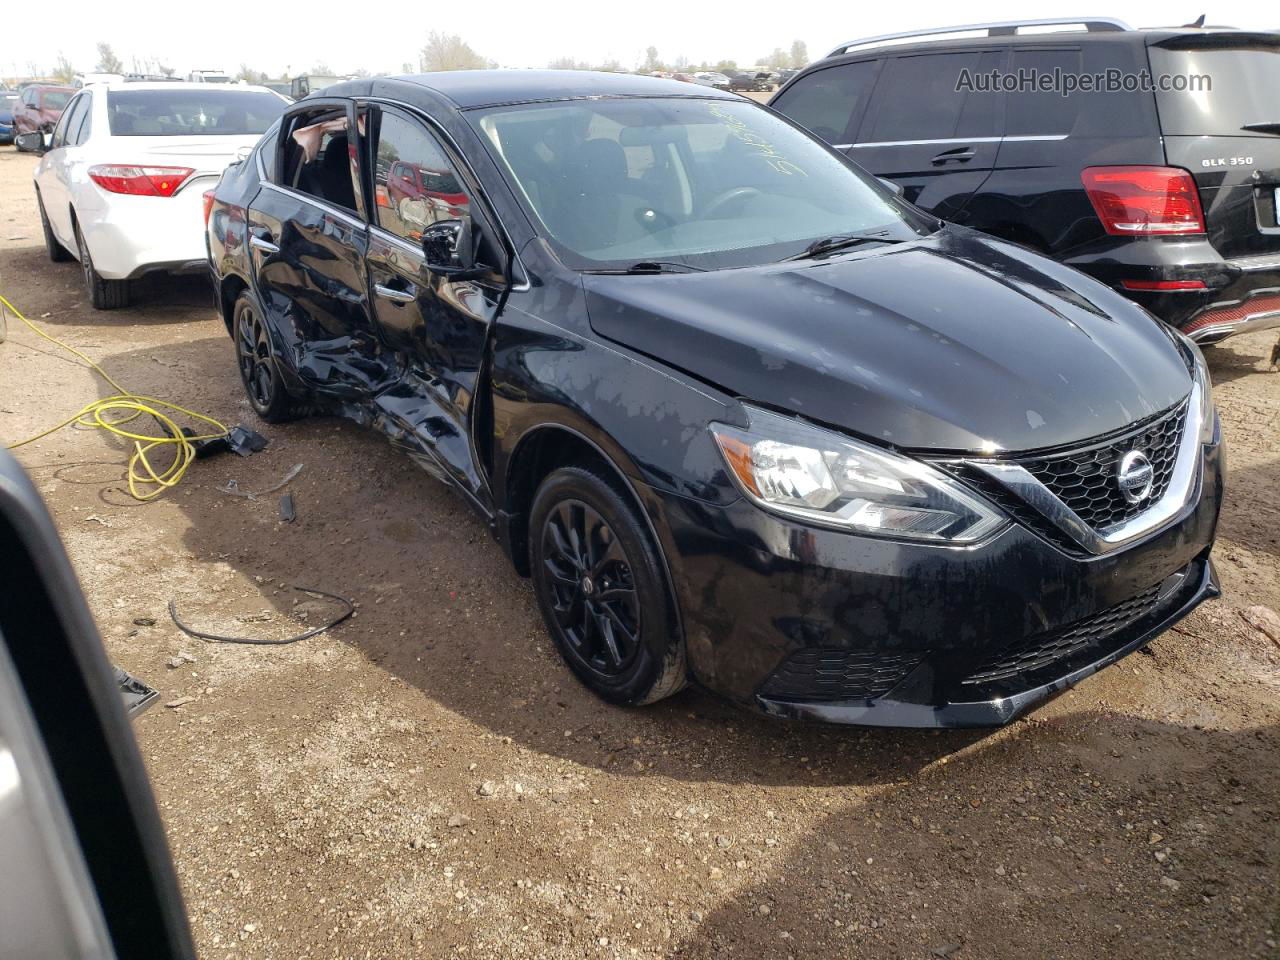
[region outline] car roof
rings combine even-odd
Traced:
[[[486,70],[438,72],[391,77],[387,79],[421,87],[449,100],[462,109],[521,102],[562,100],[601,97],[675,97],[740,99],[734,95],[663,78],[591,71],[494,69]],[[359,95],[342,84],[330,89],[336,95]]]
[[[1256,41],[1275,42],[1278,34],[1268,31],[1246,31],[1223,27],[1189,28],[1183,26],[1108,30],[1058,30],[1047,32],[1020,33],[985,36],[949,36],[941,32],[935,36],[925,35],[913,40],[894,40],[859,47],[817,60],[806,66],[802,72],[807,73],[838,63],[871,57],[944,50],[989,49],[996,47],[1036,46],[1086,43],[1165,45],[1172,41],[1203,41],[1207,44]],[[955,32],[974,28],[958,27]]]
[[[109,91],[146,91],[150,90],[181,91],[200,91],[221,90],[261,92],[272,93],[268,88],[255,84],[159,81],[132,82],[128,81],[115,81],[107,83],[97,83],[88,85],[83,89],[105,89]]]

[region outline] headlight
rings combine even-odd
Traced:
[[[1203,353],[1197,344],[1179,330],[1163,324],[1183,353],[1194,382],[1199,389],[1200,439],[1201,444],[1208,444],[1212,442],[1216,431],[1216,410],[1213,400],[1211,379]]]
[[[1204,356],[1197,344],[1188,340],[1188,345],[1192,353],[1193,377],[1199,388],[1201,425],[1200,440],[1201,444],[1208,444],[1213,441],[1216,430],[1216,409],[1213,400],[1211,379]]]
[[[710,427],[740,489],[752,500],[770,511],[808,522],[869,535],[961,544],[976,542],[1001,528],[1008,521],[1000,512],[947,475],[923,463],[784,416],[747,406],[750,423],[748,430],[714,422]]]

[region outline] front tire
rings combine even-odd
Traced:
[[[272,350],[268,328],[253,298],[243,292],[235,303],[233,318],[233,331],[239,372],[248,399],[256,414],[268,423],[281,423],[296,419],[304,413],[302,406],[288,393]]]
[[[73,259],[71,254],[57,239],[53,231],[43,204],[42,198],[37,191],[37,202],[47,254],[51,262],[67,262]]]
[[[74,229],[80,262],[87,292],[93,307],[100,310],[118,309],[128,305],[130,297],[130,286],[128,280],[111,280],[103,278],[97,273],[79,224],[75,220]]]
[[[637,510],[614,484],[583,467],[564,467],[549,474],[536,493],[530,515],[529,544],[532,579],[541,612],[559,652],[577,677],[600,697],[612,703],[636,706],[655,702],[676,693],[686,683],[686,654],[659,554]]]

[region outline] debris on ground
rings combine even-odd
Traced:
[[[303,468],[303,463],[298,463],[293,466],[280,482],[264,490],[251,492],[240,490],[238,483],[235,479],[229,479],[223,487],[215,487],[219,492],[252,500],[267,496],[278,491],[290,483],[300,472]]]

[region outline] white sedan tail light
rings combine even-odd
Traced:
[[[91,179],[102,188],[112,193],[145,196],[170,197],[194,174],[193,168],[161,166],[95,165],[88,172]]]

